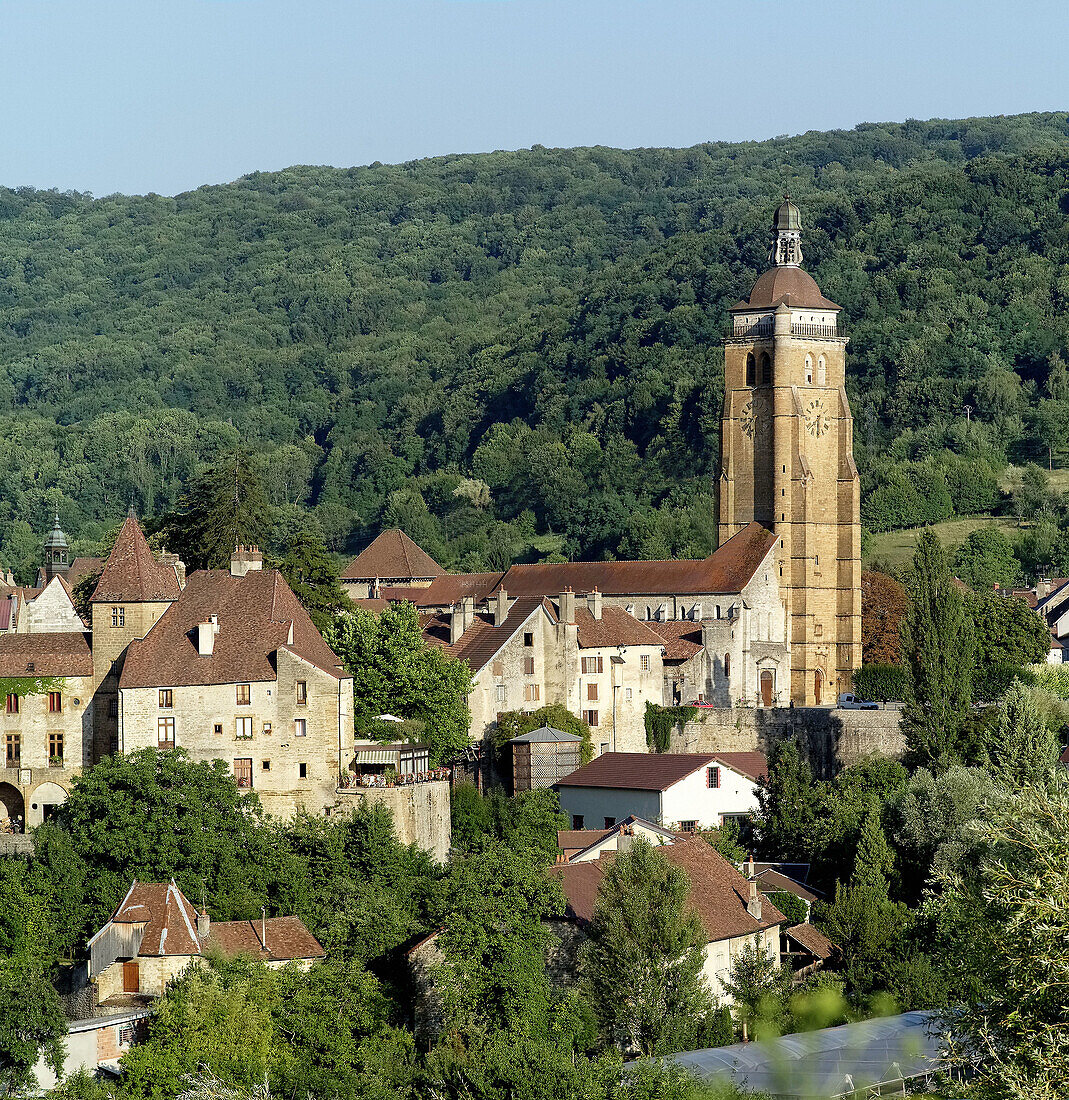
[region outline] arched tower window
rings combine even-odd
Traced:
[[[725,680],[730,679],[730,654],[725,653],[724,658],[724,672]]]
[[[806,384],[812,384],[813,380],[813,366],[812,357],[807,354],[805,358],[805,380]]]
[[[772,380],[772,368],[770,356],[766,353],[763,353],[761,359],[761,380],[762,384],[770,384]]]
[[[817,379],[818,385],[826,385],[826,365],[824,356],[823,355],[818,358],[817,373]]]
[[[746,386],[752,386],[755,382],[755,356],[751,353],[747,355],[746,364]]]

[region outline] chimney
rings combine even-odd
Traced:
[[[218,630],[217,617],[213,616],[210,620],[198,624],[197,631],[197,637],[198,655],[203,656],[209,656],[213,655],[215,636]]]
[[[180,589],[184,589],[186,581],[186,567],[178,554],[164,550],[159,555],[158,559],[161,565],[173,568],[175,572]]]
[[[231,558],[230,571],[233,577],[244,577],[249,571],[260,571],[263,567],[263,556],[258,546],[237,545]]]
[[[208,939],[210,931],[210,918],[205,908],[197,917],[197,931],[198,937],[202,942]]]
[[[618,836],[617,845],[618,852],[623,853],[631,849],[634,843],[634,834],[632,829],[626,828],[622,828]]]
[[[465,631],[473,624],[475,616],[475,602],[473,596],[465,596],[462,600],[461,605],[463,629]]]
[[[754,864],[751,852],[748,864],[749,895],[746,907],[749,914],[757,921],[762,921],[762,898],[754,872]]]
[[[497,593],[495,600],[494,615],[494,625],[499,628],[504,622],[508,613],[508,599],[506,589],[500,588]]]
[[[587,597],[587,606],[590,613],[596,621],[602,620],[602,595],[595,585]]]
[[[1043,600],[1050,594],[1051,588],[1051,582],[1046,578],[1040,578],[1037,582],[1035,591],[1037,600]]]
[[[564,624],[573,624],[575,621],[575,594],[569,586],[560,596],[560,621]]]

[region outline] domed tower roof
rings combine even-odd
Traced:
[[[789,194],[785,194],[783,201],[775,212],[773,220],[773,232],[784,230],[800,231],[802,227],[801,222],[800,210],[790,199]]]
[[[825,297],[813,277],[802,269],[801,230],[801,218],[799,209],[786,194],[783,201],[775,211],[772,228],[772,245],[769,255],[770,267],[760,275],[754,284],[748,297],[732,307],[732,312],[753,309],[774,309],[781,304],[794,309],[840,310],[839,306]]]
[[[65,535],[61,528],[58,513],[57,513],[54,520],[54,526],[51,532],[44,542],[44,550],[67,550],[69,545]]]

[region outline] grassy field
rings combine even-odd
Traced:
[[[864,560],[865,564],[877,559],[895,566],[905,565],[911,557],[917,539],[924,528],[912,528],[897,531],[875,534],[868,545]],[[951,519],[932,526],[945,547],[952,549],[961,543],[972,530],[994,523],[1012,538],[1017,528],[1015,519],[1004,517],[979,516]],[[1069,471],[1055,471],[1055,475],[1064,473],[1069,486]]]

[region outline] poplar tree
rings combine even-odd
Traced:
[[[913,576],[910,609],[902,625],[902,647],[909,678],[903,726],[910,754],[916,764],[949,765],[964,754],[971,711],[972,681],[975,653],[972,625],[961,592],[955,587],[944,548],[932,530],[927,530],[920,536],[913,559]]]
[[[1056,765],[1060,747],[1057,737],[1047,724],[1035,703],[1032,693],[1019,680],[1015,680],[1000,703],[998,725],[989,750],[992,762],[1007,781],[1017,784],[1042,782]]]

